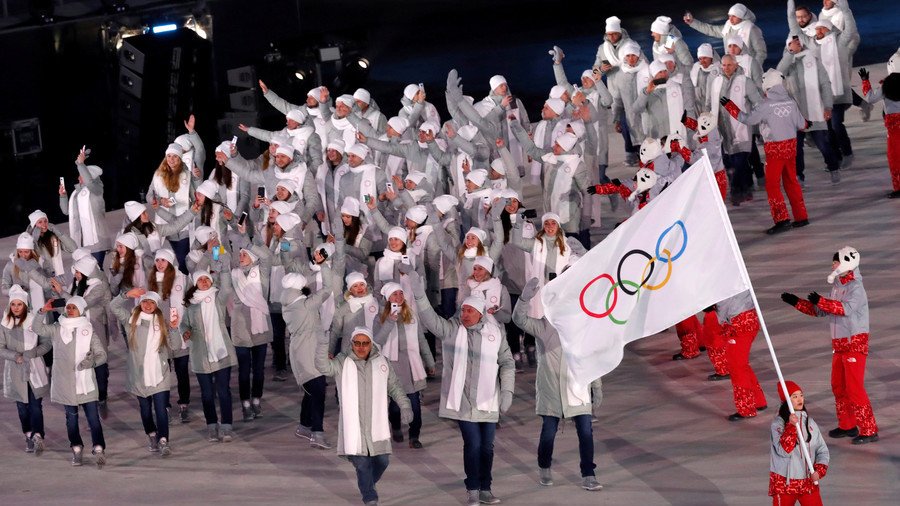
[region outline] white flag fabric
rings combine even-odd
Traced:
[[[640,211],[629,218],[561,275],[546,285],[541,293],[547,319],[558,331],[569,370],[569,379],[578,384],[585,385],[613,370],[622,361],[624,345],[641,338],[658,333],[711,305],[750,288],[744,265],[708,158],[704,156]]]

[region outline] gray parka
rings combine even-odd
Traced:
[[[172,375],[169,368],[168,361],[171,352],[179,348],[182,340],[181,335],[174,329],[168,326],[169,319],[167,314],[162,314],[164,323],[168,327],[167,346],[159,346],[156,354],[162,370],[162,379],[156,386],[146,386],[143,379],[144,367],[144,358],[147,351],[147,342],[150,325],[159,325],[155,314],[150,321],[138,321],[133,335],[131,321],[135,310],[142,311],[139,306],[135,307],[133,299],[127,297],[123,294],[114,298],[109,307],[124,328],[127,343],[126,372],[126,381],[125,388],[127,392],[138,397],[146,398],[160,392],[168,391],[172,385]]]
[[[34,315],[32,330],[40,336],[49,337],[51,341],[53,351],[52,378],[50,390],[51,401],[68,406],[75,406],[99,400],[99,395],[94,368],[107,362],[107,353],[96,333],[92,334],[90,342],[90,357],[89,377],[93,388],[85,394],[77,394],[76,389],[76,375],[78,363],[75,359],[76,340],[72,339],[68,344],[64,343],[60,335],[60,323],[47,324],[43,323],[43,310]]]
[[[31,387],[35,398],[39,399],[48,394],[50,387],[50,382],[40,388],[35,388],[30,379],[30,359],[43,356],[51,349],[51,339],[47,336],[38,336],[38,343],[30,350],[25,350],[24,331],[24,326],[9,328],[0,325],[0,359],[4,359],[3,393],[5,397],[21,403],[28,403],[28,388]],[[16,364],[16,358],[20,353],[25,361],[21,364]],[[42,316],[36,314],[35,317]]]

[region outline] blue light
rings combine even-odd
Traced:
[[[177,25],[173,23],[168,24],[152,26],[152,34],[156,34],[174,31],[177,29]]]

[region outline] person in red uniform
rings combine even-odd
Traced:
[[[718,318],[716,306],[714,305],[704,309],[704,317],[700,332],[700,344],[706,348],[707,354],[710,361],[715,371],[707,377],[708,381],[719,381],[731,378],[730,377],[727,359],[727,348],[725,339]]]
[[[815,292],[810,293],[805,301],[792,293],[783,293],[781,299],[799,311],[812,316],[828,318],[832,341],[832,375],[831,380],[838,420],[838,427],[828,432],[831,438],[851,437],[853,444],[862,444],[879,441],[878,430],[872,407],[864,386],[865,366],[869,348],[869,314],[867,297],[859,270],[860,256],[858,250],[846,245],[833,255],[833,271],[828,277],[828,282],[833,284],[829,297],[824,297]]]
[[[749,363],[749,354],[754,340],[760,329],[760,324],[749,289],[716,304],[718,320],[722,327],[722,331],[726,344],[726,356],[730,370],[734,402],[737,411],[727,417],[729,421],[736,421],[757,416],[757,412],[767,408],[766,399],[755,374]]]

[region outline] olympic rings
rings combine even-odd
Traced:
[[[617,325],[625,325],[628,321],[615,318],[612,314],[618,303],[618,293],[620,288],[625,294],[640,297],[640,290],[645,289],[653,291],[658,290],[667,285],[671,278],[673,269],[672,263],[681,257],[686,250],[688,241],[688,234],[684,221],[677,220],[671,225],[662,231],[656,242],[655,256],[641,249],[633,249],[624,254],[618,264],[615,278],[607,273],[600,274],[587,283],[580,292],[579,301],[582,311],[589,316],[598,319],[609,318],[611,322]],[[611,285],[605,297],[605,309],[601,312],[596,312],[589,309],[585,303],[585,296],[588,289],[599,280],[607,280]],[[647,258],[647,263],[641,272],[640,283],[622,278],[622,268],[626,260],[633,255],[638,255]],[[670,249],[662,247],[662,243],[665,238],[676,226],[680,228],[683,236],[683,241],[679,250],[673,255]],[[655,285],[650,283],[654,273],[656,261],[666,264],[666,273],[664,279]]]
[[[688,240],[688,234],[685,225],[681,220],[678,220],[661,233],[657,241],[655,252],[656,257],[662,262],[666,264],[669,260],[662,260],[660,250],[660,248],[662,241],[668,233],[670,231],[677,225],[681,228],[683,234],[684,240],[680,250],[670,260],[673,261],[677,260],[684,252],[686,248]]]

